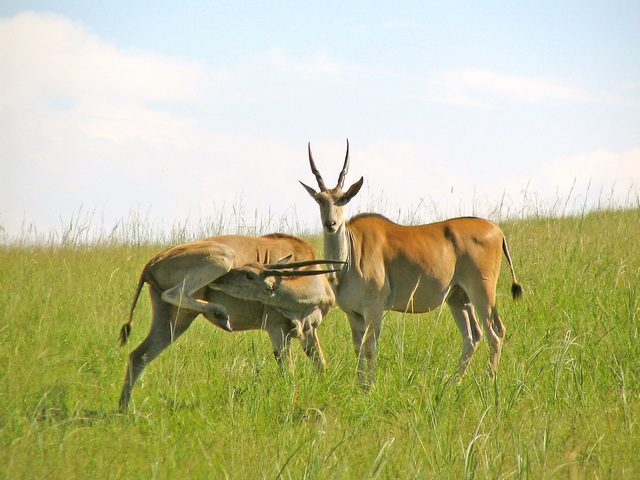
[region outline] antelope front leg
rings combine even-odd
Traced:
[[[367,366],[367,372],[366,385],[369,389],[375,384],[376,378],[376,365],[377,343],[381,331],[383,311],[382,309],[373,309],[370,311],[365,313],[365,329],[363,345],[364,349],[364,357],[366,358]]]
[[[317,331],[317,328],[322,321],[322,314],[319,309],[315,309],[301,320],[301,329],[299,338],[306,356],[311,359],[320,374],[324,373],[326,369],[326,362],[320,343]]]
[[[364,317],[356,313],[347,313],[352,333],[352,339],[357,360],[357,375],[359,384],[365,389],[367,388],[366,373],[365,359],[362,353],[363,342],[365,334],[365,322]]]
[[[323,374],[326,370],[326,361],[320,344],[318,335],[315,327],[311,327],[308,331],[305,332],[304,338],[301,339],[302,346],[305,353],[312,361],[316,367],[319,373]]]
[[[291,337],[294,333],[288,320],[284,318],[280,319],[275,319],[272,317],[266,325],[266,329],[272,345],[274,357],[282,371],[286,369],[293,371],[293,364],[290,352],[290,341]],[[275,316],[279,314],[271,314]]]

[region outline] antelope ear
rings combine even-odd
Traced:
[[[347,204],[360,190],[363,184],[364,178],[365,177],[361,177],[358,181],[351,185],[347,191],[338,199],[334,203],[338,206],[343,206]]]
[[[286,264],[290,262],[293,256],[293,254],[289,254],[277,260],[276,264]]]
[[[299,182],[307,191],[311,197],[315,200],[317,200],[317,196],[319,192],[315,191],[312,187],[307,186],[307,185],[300,181]]]

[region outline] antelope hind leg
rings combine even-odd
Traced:
[[[454,286],[446,300],[461,335],[461,341],[462,345],[461,354],[456,375],[459,379],[463,376],[467,369],[471,359],[477,348],[482,336],[473,308],[465,292],[458,286]]]
[[[162,300],[178,308],[190,310],[194,312],[205,314],[208,320],[217,326],[227,331],[231,331],[228,314],[223,306],[218,304],[208,302],[204,300],[195,298],[194,294],[205,287],[230,269],[232,260],[225,258],[216,258],[215,262],[211,261],[189,270],[183,281],[167,290],[162,293]]]
[[[146,366],[183,333],[187,330],[197,315],[191,312],[184,311],[180,312],[160,299],[159,295],[151,290],[152,318],[151,326],[146,338],[129,354],[128,362],[119,402],[119,408],[122,413],[126,412],[134,385]]]

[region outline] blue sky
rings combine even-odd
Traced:
[[[104,230],[137,211],[161,228],[225,214],[230,231],[238,227],[238,209],[275,229],[318,228],[317,208],[296,181],[313,183],[306,159],[306,143],[311,140],[316,160],[328,183],[335,182],[344,154],[345,138],[351,139],[350,183],[364,174],[366,185],[350,212],[376,209],[398,220],[432,221],[451,215],[474,214],[496,218],[501,204],[503,215],[554,208],[558,203],[576,211],[587,205],[637,205],[640,175],[640,2],[405,2],[401,4],[325,2],[320,4],[210,2],[35,2],[2,2],[0,10],[0,162],[5,173],[0,180],[0,224],[4,238],[12,238],[31,225],[40,233],[55,230],[80,211],[96,213]]]

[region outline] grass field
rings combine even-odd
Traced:
[[[281,375],[273,359],[267,335],[261,332],[228,334],[200,320],[174,345],[149,366],[134,390],[130,414],[117,414],[117,402],[128,352],[145,336],[149,326],[149,305],[145,294],[137,309],[130,344],[121,349],[117,341],[142,265],[162,247],[107,244],[68,247],[11,245],[0,246],[0,478],[534,478],[640,478],[640,208],[559,219],[540,218],[503,222],[517,274],[526,291],[522,301],[514,303],[509,296],[509,277],[504,266],[499,287],[499,307],[508,332],[496,381],[485,376],[489,348],[483,340],[466,377],[457,385],[451,379],[459,357],[460,337],[447,309],[422,315],[387,314],[380,347],[377,387],[367,395],[355,383],[355,361],[345,314],[334,308],[319,330],[329,365],[325,376],[320,379],[295,343],[295,371]]]

